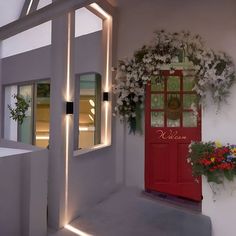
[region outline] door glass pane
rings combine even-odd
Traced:
[[[151,127],[164,127],[164,112],[151,112]]]
[[[100,130],[101,128],[101,77],[97,74],[88,74],[80,76],[79,85],[80,89],[79,94],[80,92],[79,99],[79,148],[88,148],[98,144],[100,144],[101,132]]]
[[[152,77],[151,82],[151,91],[164,91],[164,82],[160,82],[160,78],[158,77]]]
[[[151,97],[151,109],[163,109],[164,107],[164,95],[160,94],[152,94]]]
[[[167,127],[180,127],[180,118],[175,120],[171,119],[167,119]]]
[[[183,97],[183,108],[186,109],[191,109],[191,105],[194,104],[196,105],[197,103],[197,96],[194,94],[184,94]]]
[[[31,144],[33,143],[33,102],[33,85],[28,85],[24,86],[19,86],[19,95],[24,97],[29,103],[29,107],[27,111],[26,112],[26,116],[24,119],[22,124],[19,124],[19,135],[18,137],[19,141],[24,143]]]
[[[195,83],[194,82],[194,77],[190,76],[192,77],[189,76],[188,77],[184,77],[183,80],[183,90],[186,91],[192,91],[193,88]]]
[[[182,104],[180,99],[180,95],[178,94],[169,94],[167,97],[166,115],[167,119],[167,126],[170,127],[180,127],[180,121],[182,110]]]
[[[48,147],[49,143],[49,134],[50,114],[50,85],[49,81],[41,81],[36,84],[36,101],[35,120],[36,124],[35,125],[36,129],[35,134],[35,142],[36,146],[45,148]]]
[[[180,77],[174,76],[169,76],[167,79],[167,91],[180,91]]]
[[[192,112],[183,112],[183,127],[197,127],[197,116],[193,114],[195,113]]]

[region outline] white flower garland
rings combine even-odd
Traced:
[[[210,89],[214,102],[218,104],[226,100],[230,88],[235,80],[235,72],[234,65],[230,57],[224,53],[217,53],[212,50],[205,47],[203,41],[199,35],[191,35],[189,32],[183,31],[179,33],[170,33],[162,30],[155,33],[155,37],[153,43],[149,46],[144,46],[134,54],[134,56],[130,59],[119,61],[117,73],[114,86],[113,87],[113,92],[118,95],[114,115],[118,115],[121,120],[127,120],[130,126],[130,131],[135,133],[136,129],[140,129],[137,125],[137,116],[143,106],[145,87],[145,83],[155,77],[157,83],[162,83],[161,70],[167,70],[174,71],[179,69],[178,59],[182,57],[187,59],[191,67],[195,82],[195,85],[193,89],[199,96],[200,103],[203,103],[207,93]],[[189,73],[187,69],[183,68],[185,73]]]

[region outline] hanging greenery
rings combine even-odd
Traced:
[[[8,108],[10,112],[10,118],[11,118],[16,121],[18,121],[20,125],[23,123],[25,116],[26,118],[26,113],[29,107],[30,101],[29,99],[25,99],[23,96],[14,94],[13,98],[16,99],[15,106],[14,108],[9,105],[8,104]]]
[[[183,74],[186,75],[191,71],[195,84],[193,88],[199,98],[199,102],[203,104],[209,90],[214,101],[219,106],[227,98],[230,88],[235,80],[235,69],[231,58],[225,53],[219,52],[215,52],[211,49],[206,48],[202,38],[198,35],[193,35],[185,31],[173,33],[166,32],[163,30],[155,33],[154,39],[151,45],[144,45],[142,48],[135,52],[132,58],[124,60],[120,60],[119,63],[113,91],[117,96],[114,115],[118,115],[121,121],[128,121],[130,132],[135,134],[136,130],[141,132],[141,126],[137,127],[141,117],[140,113],[142,112],[145,90],[145,86],[151,79],[155,80],[157,84],[161,84],[164,79],[161,75],[161,71],[168,70],[172,73],[176,70],[180,69],[180,62],[186,61],[189,63],[182,63]]]

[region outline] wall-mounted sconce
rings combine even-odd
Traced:
[[[109,101],[109,93],[107,92],[103,92],[103,101]]]
[[[66,102],[66,114],[73,114],[73,102]]]

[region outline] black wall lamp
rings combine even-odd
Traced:
[[[69,115],[73,114],[74,110],[73,112],[73,102],[66,102],[66,114],[71,114]]]
[[[103,92],[103,101],[109,101],[109,93],[107,92]]]

